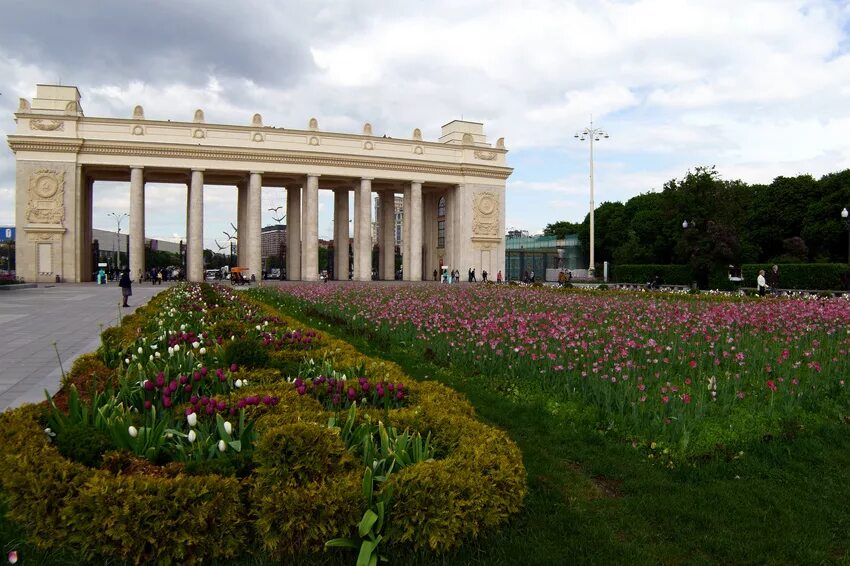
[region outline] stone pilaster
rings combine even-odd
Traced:
[[[335,278],[338,280],[347,281],[349,273],[349,200],[347,188],[339,188],[334,190],[334,264]]]
[[[386,280],[394,280],[395,276],[395,256],[394,227],[395,223],[394,212],[394,193],[391,191],[385,191],[380,194],[380,219],[379,223],[380,243],[380,255],[379,266],[381,279]]]
[[[372,247],[371,236],[371,178],[361,178],[360,185],[355,191],[355,215],[354,238],[355,252],[354,263],[355,271],[354,278],[359,281],[371,281],[371,251]]]
[[[130,208],[129,247],[130,256],[129,260],[130,276],[133,281],[138,281],[145,268],[144,244],[145,240],[145,205],[143,169],[139,167],[132,167],[130,171]]]
[[[204,278],[203,249],[203,209],[204,203],[203,199],[204,177],[203,169],[192,169],[189,191],[189,216],[187,252],[187,280],[194,282],[202,282]]]
[[[245,242],[249,273],[245,276],[249,278],[253,275],[259,283],[262,279],[261,232],[262,215],[261,210],[262,172],[252,171],[249,178],[246,220],[248,231],[247,237]]]
[[[405,265],[409,265],[410,281],[422,281],[422,253],[423,231],[423,213],[422,182],[413,181],[410,186],[410,200],[409,215],[405,212],[405,225],[409,225],[409,243],[406,247],[410,254],[410,260],[405,259]]]
[[[301,214],[302,210],[301,203],[301,187],[287,186],[287,280],[293,281],[301,279]]]

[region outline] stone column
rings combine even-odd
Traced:
[[[394,210],[394,193],[391,191],[385,191],[380,194],[380,218],[379,222],[380,244],[380,258],[379,262],[380,276],[382,280],[394,280],[395,276],[395,272],[394,227],[395,223]]]
[[[408,233],[409,245],[406,245],[406,250],[410,251],[410,260],[405,259],[405,265],[410,265],[409,270],[410,276],[409,280],[414,281],[422,281],[422,258],[423,224],[422,182],[415,181],[410,184],[410,199],[409,214],[405,211],[405,225],[409,227]]]
[[[446,204],[445,227],[445,256],[444,261],[450,272],[455,269],[460,269],[455,251],[456,225],[455,227],[456,215],[454,205],[456,197],[456,187],[452,186],[447,189],[445,194]]]
[[[305,281],[317,281],[319,273],[318,256],[318,175],[308,174],[304,194],[302,235],[301,278]]]
[[[245,181],[241,181],[237,186],[237,239],[236,246],[237,258],[236,262],[237,266],[247,267],[248,261],[247,262],[245,242],[247,241],[247,234],[249,230],[246,217],[248,196],[248,186]]]
[[[408,281],[412,280],[411,275],[411,248],[410,229],[411,211],[410,207],[411,201],[411,188],[409,185],[404,187],[403,192],[402,234],[402,258],[403,280]]]
[[[144,190],[143,167],[131,167],[130,172],[130,225],[129,230],[130,274],[133,281],[138,281],[140,271],[144,271],[145,266],[144,245],[145,239],[144,220],[145,208]]]
[[[197,282],[202,282],[204,278],[203,249],[203,200],[204,176],[203,169],[192,169],[189,191],[189,207],[188,214],[189,218],[187,236],[187,272],[186,277],[188,281]]]
[[[261,231],[261,224],[262,220],[261,213],[262,172],[252,171],[249,178],[248,193],[245,216],[248,229],[247,237],[244,244],[248,263],[247,265],[249,272],[246,277],[254,276],[258,282],[262,279]]]
[[[287,186],[287,272],[286,276],[289,281],[301,280],[301,187]]]
[[[342,281],[347,281],[349,273],[349,200],[347,188],[339,188],[334,190],[334,263],[335,279]]]
[[[360,186],[355,189],[355,199],[354,238],[355,252],[354,263],[355,279],[359,281],[371,281],[371,252],[372,248],[371,235],[371,186],[372,178],[361,178]]]

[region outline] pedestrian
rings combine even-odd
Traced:
[[[497,281],[496,279],[497,284],[501,284],[502,282],[502,273],[500,269],[497,273]]]
[[[776,296],[779,292],[780,281],[779,270],[778,265],[773,265],[770,272],[766,277],[767,283],[770,288],[772,293]]]
[[[485,270],[482,270],[482,282],[487,282],[488,274],[489,273]]]
[[[475,268],[471,268],[471,282],[477,282],[476,273],[476,272]]]
[[[532,285],[535,281],[535,274],[533,270],[531,270],[530,273],[529,277],[530,279],[530,283],[532,283]]]
[[[435,268],[433,272],[433,280],[436,281],[438,280],[438,270]]]
[[[565,273],[564,270],[561,270],[558,277],[559,286],[561,287],[565,287],[566,286],[567,278]]]
[[[162,270],[158,270],[157,273],[157,283],[158,285],[162,285],[163,279],[163,272]]]
[[[122,291],[122,296],[123,302],[122,307],[129,307],[128,302],[128,297],[132,295],[130,272],[129,268],[125,268],[123,272],[119,281],[119,285]]]
[[[765,278],[765,271],[760,269],[758,275],[757,280],[758,296],[765,296],[766,288],[767,284]]]

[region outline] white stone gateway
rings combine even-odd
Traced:
[[[287,192],[287,278],[308,281],[318,280],[318,189],[334,190],[334,241],[337,278],[348,279],[349,221],[348,192],[354,190],[353,233],[354,280],[372,279],[371,192],[393,204],[395,193],[404,195],[403,260],[405,281],[427,280],[444,266],[465,273],[471,267],[494,275],[505,266],[505,181],[511,174],[502,137],[493,146],[487,142],[480,123],[455,120],[443,126],[439,142],[424,141],[418,128],[408,140],[373,135],[368,122],[360,135],[322,131],[313,117],[305,130],[265,126],[259,113],[246,125],[206,124],[203,111],[197,109],[191,122],[147,120],[141,106],[134,107],[131,119],[84,117],[78,89],[73,86],[39,85],[32,103],[22,98],[15,116],[16,133],[7,137],[16,158],[16,235],[17,273],[28,281],[90,281],[93,273],[91,247],[93,182],[98,181],[130,181],[130,269],[134,280],[144,270],[145,182],[179,183],[187,185],[187,272],[190,281],[203,281],[203,193],[205,185],[229,185],[237,188],[238,264],[260,279],[261,267],[261,187],[284,187]],[[393,279],[393,229],[379,229],[380,277]],[[395,222],[390,215],[378,223]]]

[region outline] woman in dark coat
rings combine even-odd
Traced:
[[[128,297],[132,295],[130,273],[129,268],[125,268],[123,272],[119,281],[119,285],[122,289],[123,307],[129,307],[128,302]]]

